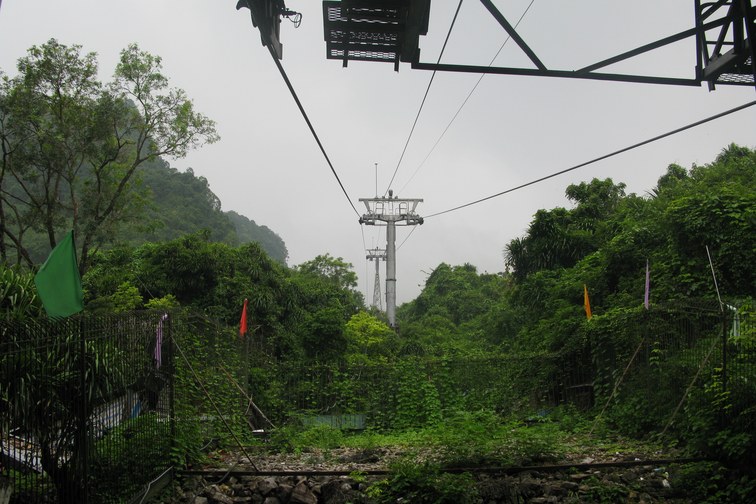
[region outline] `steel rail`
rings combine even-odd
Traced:
[[[706,461],[710,459],[700,457],[692,458],[674,458],[584,463],[573,463],[546,465],[495,467],[478,466],[441,468],[440,471],[446,473],[458,473],[515,474],[526,472],[558,472],[572,469],[587,470],[598,468],[646,466],[659,466],[673,464],[682,464]],[[348,476],[356,473],[369,476],[384,476],[392,473],[387,469],[360,470],[356,468],[349,470],[245,470],[240,469],[230,471],[222,469],[204,470],[182,470],[176,471],[177,475],[184,476],[206,476],[210,477],[231,476],[239,477],[244,476],[306,476],[310,477],[325,476]]]

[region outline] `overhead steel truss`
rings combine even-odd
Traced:
[[[392,62],[396,71],[400,62],[409,62],[414,69],[441,71],[552,77],[676,85],[698,86],[707,81],[711,90],[717,84],[756,86],[756,59],[753,54],[756,43],[756,0],[714,0],[706,2],[694,0],[695,22],[693,27],[649,43],[579,69],[571,70],[560,70],[548,68],[491,0],[479,0],[533,64],[533,68],[446,64],[420,61],[419,36],[427,34],[431,0],[343,0],[323,2],[324,30],[328,58],[342,60],[345,67],[350,60]],[[697,56],[694,76],[670,77],[636,74],[609,73],[600,71],[613,64],[624,61],[688,38],[694,38]]]

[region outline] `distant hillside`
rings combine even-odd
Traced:
[[[201,176],[197,177],[191,168],[184,172],[171,167],[164,160],[157,160],[144,166],[139,173],[142,184],[147,190],[147,202],[146,218],[140,225],[132,227],[124,236],[124,241],[136,245],[147,241],[156,242],[167,241],[203,229],[210,230],[212,240],[226,243],[233,246],[256,241],[271,258],[285,264],[288,254],[284,241],[273,231],[265,226],[261,226],[246,217],[235,212],[222,212],[220,199],[213,193],[206,178]]]
[[[259,226],[252,220],[233,211],[229,211],[224,213],[234,226],[239,243],[257,242],[268,254],[273,259],[285,264],[288,257],[288,251],[284,242],[278,235],[266,226]]]
[[[133,243],[147,241],[155,242],[172,240],[201,229],[210,229],[212,240],[236,245],[239,243],[233,225],[221,210],[221,203],[218,197],[211,191],[207,180],[203,177],[197,177],[191,168],[183,173],[169,166],[165,161],[158,160],[145,166],[139,173],[140,180],[147,190],[147,213],[145,223],[135,228],[136,233],[130,233],[128,241]]]
[[[141,186],[136,201],[123,211],[125,217],[117,228],[108,230],[104,249],[119,244],[138,246],[146,242],[160,242],[169,241],[204,229],[209,230],[211,240],[235,246],[257,241],[270,258],[285,264],[289,254],[284,241],[273,231],[235,212],[222,212],[220,199],[213,193],[206,178],[196,176],[191,168],[184,172],[177,170],[160,158],[146,163],[137,170],[135,183]],[[42,263],[51,251],[47,237],[38,230],[29,229],[24,237],[29,253],[35,262]]]

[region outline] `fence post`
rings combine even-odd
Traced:
[[[88,468],[88,423],[87,413],[88,409],[87,392],[88,388],[86,380],[87,363],[86,358],[85,323],[84,318],[80,317],[75,327],[78,329],[79,346],[80,356],[80,380],[81,392],[79,422],[79,442],[81,446],[81,481],[75,483],[81,485],[82,493],[82,504],[87,504],[89,501]],[[76,468],[74,464],[73,470],[76,472]]]
[[[165,320],[164,329],[166,336],[167,345],[166,345],[168,361],[169,398],[170,440],[171,457],[173,457],[176,449],[177,439],[177,423],[175,407],[176,383],[177,385],[176,374],[176,367],[174,347],[175,347],[175,336],[173,328],[173,319],[178,313],[177,309]]]
[[[722,321],[722,382],[723,392],[727,392],[728,385],[727,368],[727,350],[728,336],[727,331],[728,311],[721,311]]]
[[[241,340],[242,350],[240,375],[241,386],[243,390],[241,392],[240,399],[242,406],[242,411],[246,411],[250,406],[250,402],[247,397],[251,399],[252,394],[249,388],[249,351],[251,334],[247,333],[246,335],[240,336]],[[251,333],[254,334],[254,329]]]

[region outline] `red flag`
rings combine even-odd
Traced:
[[[240,327],[239,332],[241,338],[247,333],[247,311],[248,299],[245,298],[244,300],[240,323]]]
[[[584,306],[586,314],[587,319],[590,320],[592,316],[587,287],[584,283]]]

